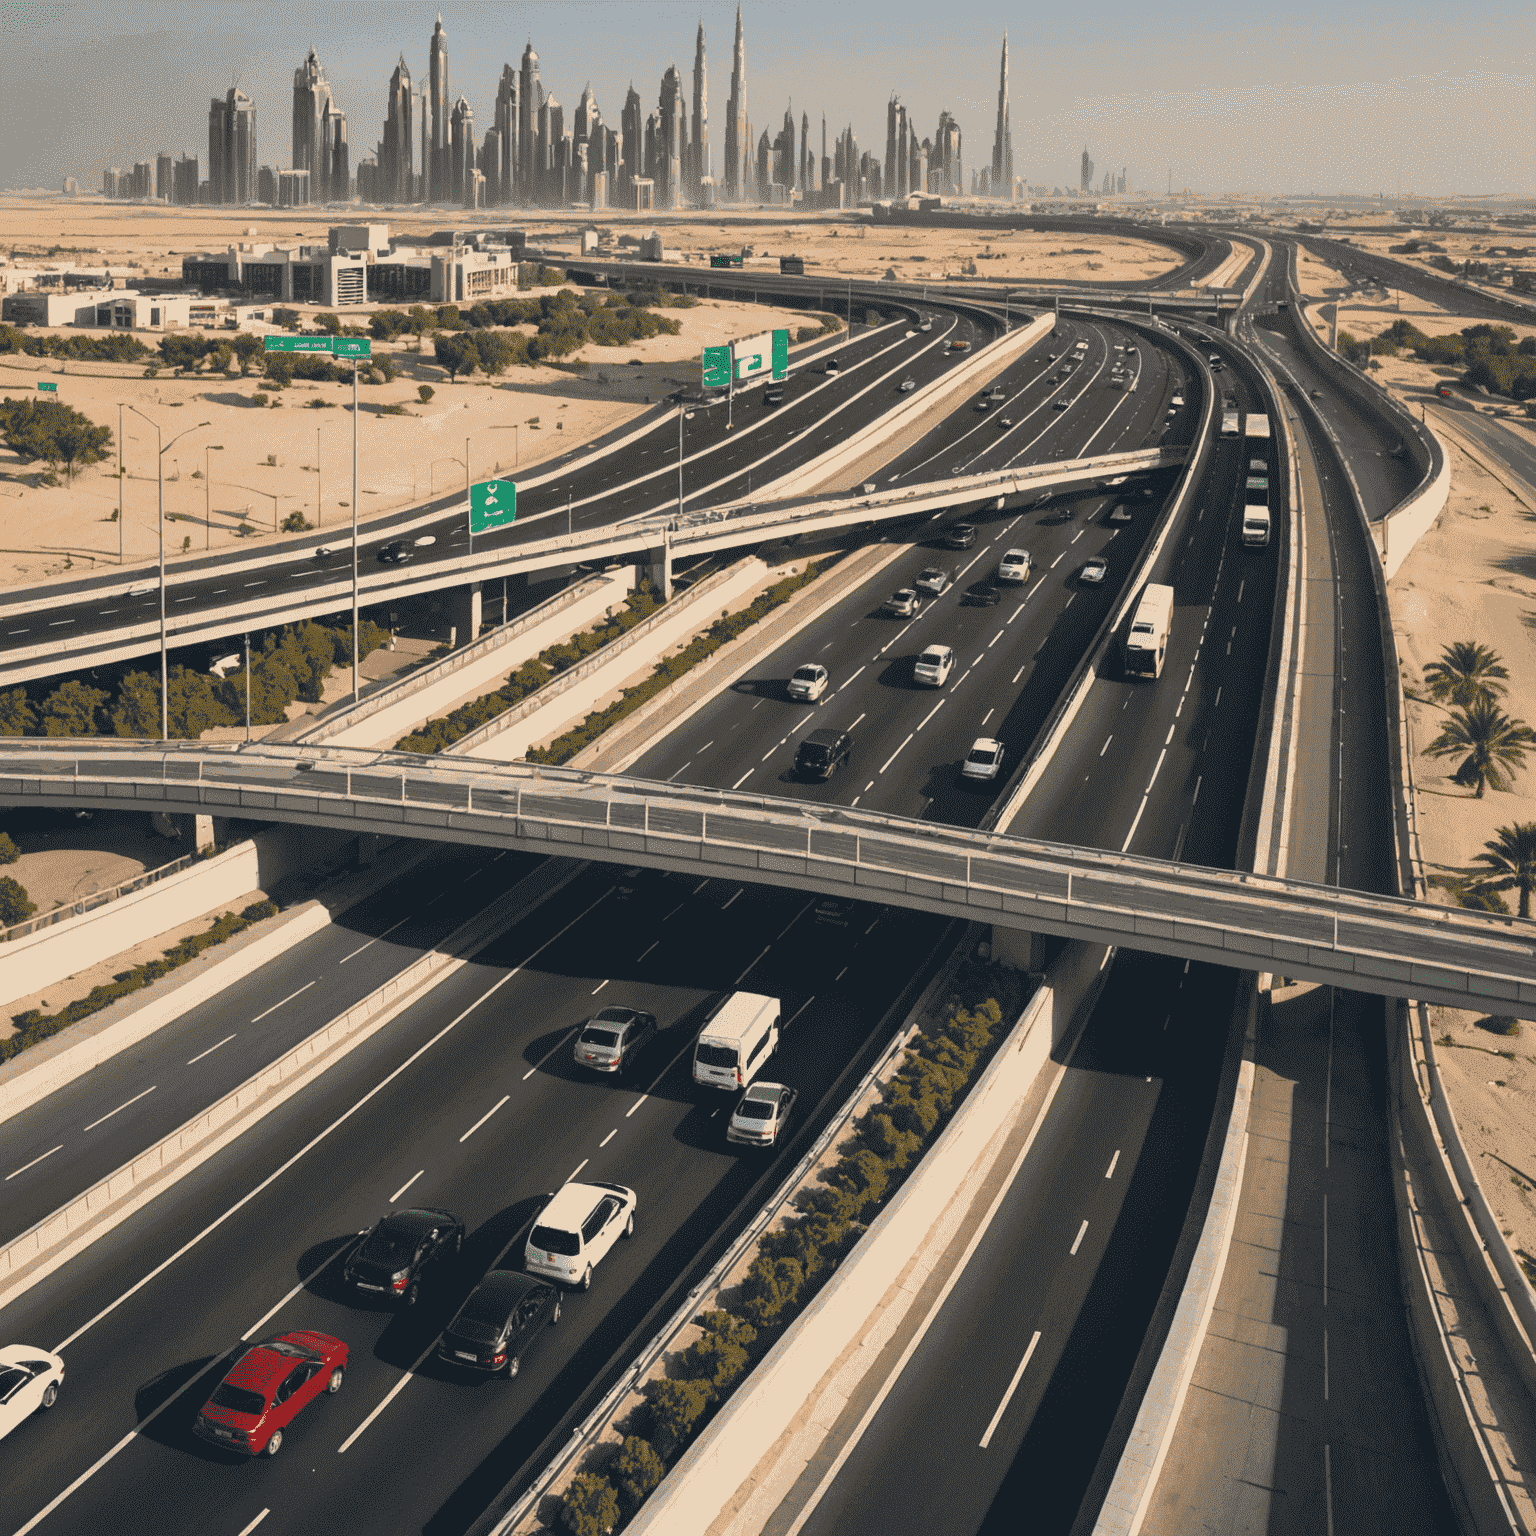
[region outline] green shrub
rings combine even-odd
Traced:
[[[251,399],[253,406],[260,407],[265,407],[269,401],[269,395],[264,392],[257,392],[252,395]]]
[[[418,396],[421,403],[426,404],[430,402],[434,396],[435,392],[434,388],[427,384],[422,384],[418,386]]]
[[[758,1327],[771,1327],[787,1320],[786,1313],[793,1306],[806,1280],[804,1267],[797,1259],[785,1257],[771,1258],[762,1253],[751,1265],[741,1287],[741,1309],[744,1316]]]
[[[37,912],[36,904],[29,899],[26,889],[11,876],[0,876],[0,927],[7,927],[25,920]]]
[[[692,1429],[707,1407],[711,1395],[708,1386],[701,1381],[670,1378],[646,1384],[645,1392],[651,1408],[653,1426],[652,1443],[663,1459],[669,1459],[686,1443]]]
[[[0,832],[0,865],[8,865],[16,862],[22,857],[19,849],[8,833]]]
[[[749,1358],[748,1349],[756,1337],[756,1329],[724,1311],[710,1311],[700,1319],[707,1331],[680,1354],[674,1363],[674,1373],[678,1379],[701,1382],[708,1387],[712,1396],[722,1395],[746,1370]]]
[[[606,1478],[591,1472],[578,1474],[569,1486],[561,1502],[559,1517],[562,1528],[572,1536],[606,1536],[616,1525],[620,1514],[617,1494]]]
[[[620,1453],[613,1466],[613,1474],[617,1481],[617,1492],[622,1505],[627,1511],[634,1512],[665,1475],[665,1467],[661,1458],[649,1442],[637,1436],[625,1436]]]
[[[265,898],[247,906],[240,914],[241,918],[248,923],[254,923],[276,915],[279,909],[273,901]]]
[[[313,526],[305,518],[301,511],[295,510],[284,519],[281,525],[282,531],[290,533],[299,533],[310,531]]]

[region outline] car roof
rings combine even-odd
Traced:
[[[337,1342],[328,1336],[302,1331],[262,1341],[250,1347],[226,1375],[230,1384],[265,1394],[287,1377],[301,1358],[318,1357],[326,1347]]]
[[[536,1220],[538,1225],[561,1227],[566,1224],[573,1229],[580,1226],[601,1199],[611,1196],[619,1198],[617,1191],[592,1184],[572,1182],[562,1186],[553,1196]]]
[[[999,749],[1001,744],[996,738],[978,737],[973,743],[971,750],[973,754],[979,750],[988,750],[995,751]]]
[[[840,744],[845,738],[846,732],[833,728],[821,728],[810,733],[804,740],[803,745],[812,744],[831,747]]]
[[[57,1354],[42,1348],[20,1344],[0,1346],[0,1367],[18,1366],[30,1362],[44,1361],[56,1367],[63,1363]]]
[[[806,672],[817,673],[825,672],[825,668],[816,663],[803,663],[795,668],[796,675]]]
[[[523,1271],[498,1269],[486,1274],[477,1286],[473,1295],[492,1298],[505,1303],[509,1310],[534,1290],[547,1288],[546,1283]]]
[[[922,654],[925,657],[946,655],[950,653],[950,648],[941,644],[935,643],[926,647]]]
[[[743,1095],[743,1099],[770,1101],[776,1101],[780,1094],[784,1091],[785,1085],[775,1082],[765,1082],[759,1081],[750,1086]]]
[[[1029,558],[1029,551],[1019,548],[1013,548],[1006,551],[1002,558],[1006,561],[1024,558]]]
[[[626,1023],[632,1021],[640,1011],[628,1005],[610,1005],[605,1007],[593,1016],[592,1022],[619,1023]]]
[[[457,1220],[449,1212],[427,1208],[410,1208],[386,1214],[379,1223],[379,1230],[391,1233],[418,1237],[447,1221],[451,1223]]]
[[[1085,564],[1091,566],[1107,566],[1107,561],[1105,557],[1101,555],[1093,555],[1086,560]]]

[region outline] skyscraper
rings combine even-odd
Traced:
[[[413,155],[412,120],[413,93],[411,78],[402,54],[390,81],[387,112],[378,165],[378,193],[382,200],[400,203],[412,201],[412,159]]]
[[[732,73],[726,125],[724,181],[724,196],[727,201],[743,201],[747,194],[748,164],[752,149],[746,118],[746,92],[744,34],[741,7],[738,3],[736,18]]]
[[[995,139],[992,158],[991,183],[992,195],[1006,197],[1011,201],[1013,193],[1013,160],[1011,136],[1008,69],[1008,41],[1006,30],[1002,47]]]
[[[427,201],[447,201],[451,197],[449,167],[451,147],[451,111],[449,95],[449,75],[446,36],[439,11],[429,47],[429,76],[431,155]]]
[[[173,202],[173,163],[169,154],[162,152],[156,156],[154,194],[156,198],[168,203]]]
[[[514,198],[518,167],[519,85],[517,73],[510,64],[504,64],[499,81],[494,117],[494,127],[499,132],[498,145],[499,164],[495,167],[496,189],[491,191],[492,170],[487,168],[487,203],[509,204]]]
[[[681,73],[673,63],[662,76],[659,99],[661,144],[657,157],[658,180],[662,182],[657,194],[660,207],[681,208],[683,201],[682,168],[683,147],[686,139],[687,110],[684,103]]]
[[[1081,156],[1080,169],[1080,191],[1086,193],[1091,191],[1094,164],[1085,145]]]
[[[224,99],[213,98],[210,105],[209,122],[209,200],[214,203],[241,204],[256,199],[257,156],[254,102],[242,91],[232,86]]]
[[[327,92],[321,123],[321,190],[317,197],[318,201],[345,200],[350,197],[350,168],[348,156],[346,118]]]
[[[689,152],[688,190],[691,196],[698,200],[702,183],[713,175],[708,133],[706,57],[705,33],[701,21],[697,28],[695,61],[693,71],[692,116],[692,130]]]
[[[325,120],[331,107],[331,91],[315,49],[311,46],[304,61],[295,71],[292,120],[292,169],[308,171],[311,201],[322,202],[327,198],[327,182],[332,143],[325,135]],[[218,174],[214,166],[213,148],[210,142],[210,195],[213,201],[223,201],[218,195]]]
[[[542,92],[539,80],[539,57],[532,47],[530,38],[521,61],[518,102],[519,195],[524,204],[536,200],[541,191],[535,174],[536,142],[542,103]]]
[[[473,172],[476,168],[474,144],[473,112],[466,98],[461,94],[450,115],[450,158],[446,192],[448,200],[454,203],[471,207],[475,206]]]
[[[621,153],[622,157],[618,195],[621,206],[634,208],[634,180],[645,176],[642,105],[639,95],[631,81],[621,116]]]

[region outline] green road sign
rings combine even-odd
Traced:
[[[335,356],[371,357],[371,343],[369,338],[338,338],[332,338],[332,351]]]
[[[473,534],[486,532],[509,526],[516,520],[516,487],[513,482],[493,480],[471,486],[469,533]]]
[[[269,335],[264,338],[264,352],[277,352],[330,353],[333,349],[334,338],[327,336],[293,335]]]
[[[56,383],[50,382],[38,382],[37,389],[44,392],[57,392],[57,387]]]
[[[789,341],[787,329],[772,331],[772,380],[779,381],[785,379],[788,373],[788,351]]]
[[[731,350],[729,346],[712,346],[703,348],[702,371],[702,384],[704,388],[723,388],[729,386],[731,374]]]

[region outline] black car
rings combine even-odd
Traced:
[[[657,1021],[652,1013],[622,1005],[610,1005],[588,1020],[579,1034],[573,1048],[575,1062],[581,1066],[607,1073],[622,1073],[634,1068],[644,1047],[657,1035]]]
[[[1002,592],[998,587],[988,582],[982,582],[974,585],[968,589],[964,600],[965,606],[980,607],[989,607],[998,605],[1002,599]]]
[[[413,550],[411,544],[404,540],[394,540],[382,546],[378,552],[377,558],[381,563],[400,564],[408,563],[413,558]]]
[[[776,405],[783,402],[784,396],[784,390],[776,388],[765,391],[764,398],[765,405]]]
[[[561,1297],[556,1286],[520,1271],[494,1270],[486,1275],[444,1330],[438,1346],[439,1356],[455,1364],[492,1373],[504,1371],[509,1380],[518,1374],[523,1356],[536,1344],[544,1328],[560,1321]]]
[[[943,537],[945,547],[957,550],[968,549],[976,543],[977,531],[973,525],[966,523],[955,523],[947,529]]]
[[[819,729],[809,734],[800,744],[797,750],[795,765],[797,771],[807,777],[823,780],[830,778],[837,768],[848,762],[851,754],[852,738],[848,733],[834,729]]]
[[[359,1291],[386,1296],[411,1307],[418,1300],[423,1273],[438,1260],[458,1254],[465,1234],[464,1223],[450,1212],[431,1208],[409,1208],[384,1216],[363,1238],[344,1268],[344,1280]]]

